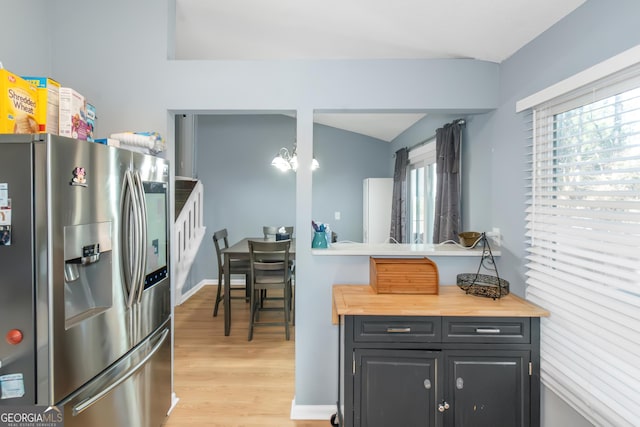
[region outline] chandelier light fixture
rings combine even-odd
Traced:
[[[298,165],[298,161],[296,151],[296,145],[294,142],[293,148],[291,152],[285,147],[281,148],[276,156],[272,159],[271,165],[275,167],[284,172],[291,170],[297,171]],[[311,168],[311,170],[315,170],[319,168],[319,164],[317,160],[313,157]]]

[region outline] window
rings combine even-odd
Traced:
[[[640,418],[640,67],[632,67],[537,106],[532,109],[533,135],[531,162],[530,200],[527,212],[527,236],[529,240],[527,260],[527,298],[549,310],[552,316],[542,319],[541,336],[541,382],[596,425],[633,426]]]
[[[408,229],[409,234],[408,242],[413,243],[431,243],[433,240],[433,226],[434,222],[436,182],[436,149],[435,138],[422,146],[410,151],[409,156],[409,181],[408,189],[409,217],[410,225]]]

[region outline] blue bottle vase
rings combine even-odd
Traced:
[[[323,232],[314,232],[314,236],[312,242],[312,248],[326,248],[328,247],[326,238],[326,234]]]

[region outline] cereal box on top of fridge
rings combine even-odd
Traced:
[[[34,85],[38,91],[38,112],[36,118],[39,125],[39,132],[44,133],[59,134],[59,94],[60,84],[56,81],[47,77],[22,76],[22,78]]]
[[[39,129],[37,118],[37,113],[38,95],[37,88],[17,75],[12,73],[5,69],[0,68],[0,133],[38,133]]]
[[[85,97],[73,89],[68,87],[60,87],[59,96],[59,135],[77,139],[86,140],[87,136],[86,107]]]

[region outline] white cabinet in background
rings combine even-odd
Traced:
[[[390,235],[393,182],[393,178],[368,178],[363,180],[363,243],[383,243],[387,242]]]

